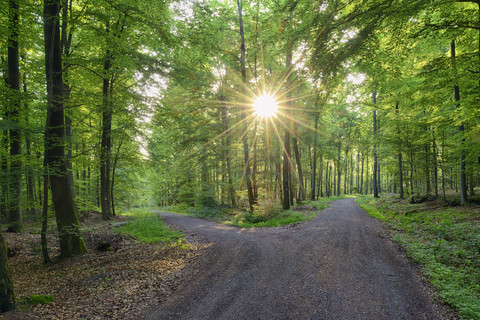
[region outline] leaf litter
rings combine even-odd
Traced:
[[[139,319],[149,306],[161,304],[173,293],[180,283],[180,272],[192,258],[200,253],[201,245],[192,243],[187,246],[150,244],[142,244],[126,235],[117,234],[112,226],[112,222],[121,221],[121,217],[104,224],[98,219],[98,215],[89,215],[93,217],[82,224],[91,226],[83,234],[89,253],[65,259],[54,259],[50,264],[44,264],[41,255],[40,234],[23,233],[19,234],[5,233],[8,248],[15,248],[14,255],[9,260],[17,300],[33,295],[54,295],[54,302],[46,304],[19,306],[17,310],[0,315],[1,319]],[[59,245],[55,235],[49,233],[48,242],[51,257],[59,256]]]

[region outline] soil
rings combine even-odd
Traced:
[[[148,319],[341,319],[412,320],[429,319],[436,320],[457,318],[454,314],[438,302],[429,286],[423,280],[418,269],[390,239],[381,223],[373,219],[350,198],[333,202],[328,209],[320,212],[313,220],[293,226],[279,228],[245,229],[230,227],[186,216],[160,212],[167,223],[199,239],[209,246],[180,273],[181,284],[168,300],[153,307],[143,316]]]

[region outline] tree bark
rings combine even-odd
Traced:
[[[402,159],[402,155],[401,151],[399,150],[398,155],[398,173],[399,191],[399,195],[400,199],[404,199],[403,177],[403,170]],[[399,103],[397,102],[395,107],[397,116],[399,113]],[[400,135],[400,129],[398,125],[397,128],[397,134]],[[400,144],[399,142],[399,148],[400,150]]]
[[[65,131],[63,97],[64,92],[62,74],[62,58],[60,42],[59,14],[60,0],[44,2],[44,30],[46,71],[48,100],[46,129],[45,136],[45,155],[49,172],[49,177],[59,236],[61,253],[61,257],[66,257],[87,251],[80,228],[78,212],[73,199],[72,190],[69,185],[65,154]]]
[[[377,93],[375,89],[372,94],[372,98],[374,106],[373,115],[373,136],[374,142],[373,153],[374,157],[373,172],[373,185],[374,197],[377,198],[379,197],[378,178],[377,169],[378,171],[378,162],[376,149],[377,147],[376,143],[377,125],[376,104],[376,95]]]
[[[244,134],[242,138],[243,144],[244,153],[245,173],[245,177],[247,188],[248,197],[249,205],[249,210],[252,211],[254,210],[254,198],[252,184],[251,179],[251,175],[249,159],[248,134],[248,128],[246,116],[246,103],[242,112],[242,118],[244,130]],[[243,2],[242,0],[237,0],[238,13],[239,17],[239,29],[241,40],[241,56],[240,61],[241,65],[242,85],[242,99],[246,96],[247,91],[246,64],[246,54],[244,32],[242,12]]]
[[[285,120],[285,131],[283,145],[284,143],[283,166],[283,210],[287,210],[290,209],[292,200],[291,197],[291,189],[290,174],[291,166],[290,168],[291,160],[290,137],[290,119],[287,117]],[[292,62],[293,41],[288,44],[286,59],[286,72],[290,73]],[[289,100],[287,94],[287,108],[286,112],[290,111],[291,105],[291,101]],[[290,76],[288,76],[286,82],[286,91],[289,92],[288,88],[289,84]]]
[[[315,200],[316,192],[316,175],[317,155],[317,144],[318,136],[317,132],[318,126],[318,115],[319,114],[315,113],[314,118],[314,129],[315,127],[314,136],[313,152],[312,167],[311,190],[311,197],[310,197],[312,201]]]
[[[15,308],[15,298],[13,284],[10,270],[8,262],[7,249],[4,237],[2,232],[0,229],[0,314],[7,311],[11,310]]]
[[[225,149],[224,156],[226,164],[227,173],[228,187],[227,186],[228,194],[232,207],[234,208],[236,207],[235,192],[232,176],[231,163],[230,149],[231,141],[229,131],[229,122],[227,110],[226,99],[225,95],[220,95],[220,99],[222,103],[221,113],[224,127],[225,137]]]
[[[8,232],[21,232],[23,227],[22,224],[22,147],[20,123],[20,81],[19,58],[18,27],[19,29],[19,8],[17,0],[9,0],[9,27],[8,50],[8,70],[7,85],[9,89],[9,107],[7,115],[12,127],[9,131],[10,139],[10,155],[11,159],[10,170],[10,188],[9,198],[10,204],[8,212]]]
[[[458,130],[460,135],[460,141],[459,145],[460,151],[460,163],[459,167],[460,185],[460,189],[461,203],[464,204],[468,202],[467,184],[466,173],[466,166],[465,143],[464,133],[465,129],[463,122],[462,124],[458,126]],[[452,67],[454,74],[455,79],[454,90],[454,99],[456,103],[456,107],[459,107],[460,96],[458,82],[456,78],[457,77],[456,62],[455,41],[451,41],[451,61]]]
[[[304,179],[303,178],[303,171],[302,171],[300,155],[298,147],[298,141],[297,136],[298,124],[297,121],[294,125],[294,136],[292,140],[295,155],[297,167],[299,178],[299,185],[300,193],[299,200],[302,201],[306,200],[306,192],[303,183]]]
[[[102,130],[100,160],[100,201],[102,213],[102,220],[108,220],[112,216],[111,209],[110,177],[111,151],[111,138],[112,116],[111,96],[110,95],[111,85],[109,72],[111,67],[111,55],[110,50],[107,49],[104,63],[103,94]],[[108,26],[107,28],[107,34],[108,32]]]

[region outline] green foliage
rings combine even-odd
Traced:
[[[300,212],[296,212],[292,210],[286,210],[272,216],[266,216],[260,212],[258,213],[245,212],[240,214],[236,216],[231,220],[224,223],[235,226],[244,228],[261,227],[277,227],[296,223],[312,219],[316,213],[311,212],[309,213]]]
[[[406,249],[407,254],[421,265],[425,274],[437,289],[444,302],[456,309],[464,319],[480,319],[480,214],[477,209],[466,207],[449,207],[445,205],[430,209],[424,204],[418,204],[414,205],[394,199],[386,199],[375,201],[370,198],[363,197],[357,201],[369,212],[378,212],[394,234],[394,240]]]
[[[371,204],[374,200],[374,198],[370,196],[369,197],[365,196],[363,197],[357,198],[356,202],[372,217],[381,221],[388,221],[388,219],[378,210],[373,206]]]
[[[32,306],[40,304],[49,304],[54,302],[54,296],[52,295],[30,295],[19,300],[18,303],[21,305],[30,305]]]
[[[174,230],[164,225],[160,216],[145,210],[139,209],[135,209],[123,214],[130,218],[125,226],[119,227],[117,230],[121,233],[130,235],[136,238],[143,243],[181,244],[183,241],[183,234],[179,231]]]

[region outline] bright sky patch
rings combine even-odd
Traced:
[[[274,117],[278,111],[278,105],[275,99],[272,95],[265,93],[256,98],[253,105],[256,113],[259,117],[266,118]]]

